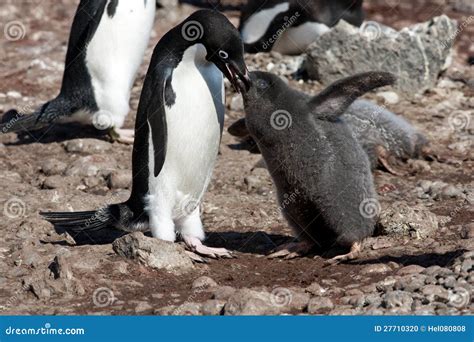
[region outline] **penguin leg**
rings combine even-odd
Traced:
[[[109,135],[113,141],[116,141],[125,144],[133,144],[134,140],[135,132],[133,129],[121,129],[113,127],[109,132]]]
[[[354,242],[352,246],[351,247],[350,252],[346,254],[336,256],[326,261],[326,265],[334,265],[339,263],[343,261],[353,260],[356,259],[362,250],[362,243],[360,242]]]
[[[383,147],[379,145],[379,146],[376,147],[376,152],[378,160],[380,163],[386,170],[394,175],[399,176],[404,176],[405,174],[404,172],[397,170],[393,167],[391,165],[389,161],[388,162],[389,155],[388,151]]]
[[[172,210],[168,206],[165,199],[160,200],[157,195],[149,195],[148,198],[148,204],[146,208],[149,216],[150,230],[153,237],[166,241],[174,242],[176,239],[175,225],[172,219]]]
[[[280,246],[276,248],[273,252],[266,257],[270,259],[279,258],[283,258],[288,260],[300,257],[308,254],[314,246],[314,243],[305,240],[305,241],[287,243]]]
[[[198,206],[190,215],[182,219],[176,223],[187,248],[192,252],[205,257],[216,258],[232,258],[231,252],[224,248],[214,248],[203,245],[202,241],[205,237],[203,226],[200,216],[200,211]]]

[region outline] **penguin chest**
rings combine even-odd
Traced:
[[[96,102],[100,109],[110,112],[111,116],[125,116],[129,109],[128,104],[130,92],[137,71],[142,61],[149,39],[153,25],[156,5],[155,1],[120,0],[113,8],[112,2],[107,5],[99,24],[91,40],[87,46],[86,55],[86,65],[90,74]],[[117,125],[121,127],[121,122],[113,122]]]
[[[274,51],[284,54],[299,54],[305,51],[309,45],[313,43],[319,37],[326,32],[329,31],[329,27],[324,24],[319,23],[315,22],[307,22],[303,24],[295,27],[288,28],[278,39],[274,45],[273,48]]]
[[[197,45],[188,49],[185,53],[182,60],[172,73],[171,87],[175,95],[174,104],[170,107],[166,107],[167,135],[167,148],[165,160],[162,171],[158,174],[156,191],[166,189],[170,202],[180,203],[188,199],[195,203],[199,203],[209,183],[218,152],[223,126],[225,108],[224,104],[225,98],[222,73],[212,64],[205,60],[205,47]]]

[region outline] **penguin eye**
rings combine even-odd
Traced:
[[[265,89],[269,87],[269,83],[266,81],[262,79],[258,79],[256,83],[257,87],[261,89]]]
[[[229,57],[228,53],[226,51],[220,50],[218,53],[220,58],[225,60],[226,59]]]

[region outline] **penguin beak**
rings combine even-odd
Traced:
[[[224,67],[222,71],[226,77],[227,77],[237,93],[246,93],[250,88],[252,83],[250,77],[247,67],[244,64],[243,68],[239,68],[236,64],[232,62],[227,62],[229,63],[224,63]]]

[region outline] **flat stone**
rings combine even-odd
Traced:
[[[191,260],[185,252],[184,248],[180,245],[154,238],[146,237],[142,232],[136,232],[124,236],[114,241],[113,246],[114,251],[123,257],[134,260],[138,260],[143,265],[153,268],[168,271],[175,274],[180,274],[188,272],[194,268]]]

